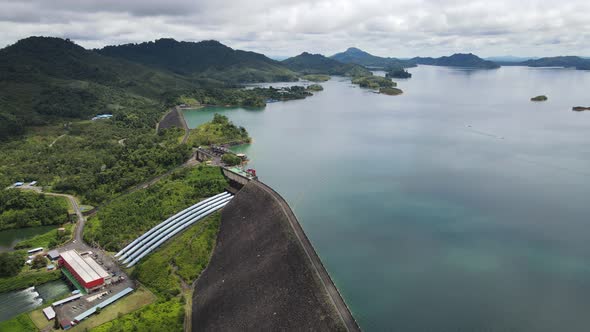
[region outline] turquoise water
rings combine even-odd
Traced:
[[[211,119],[216,111],[248,129],[255,143],[238,148],[251,158],[261,180],[275,188],[287,199],[364,331],[585,331],[590,325],[590,268],[589,233],[590,149],[586,142],[590,134],[590,112],[572,113],[571,106],[590,106],[590,72],[561,69],[509,67],[489,71],[423,66],[410,69],[414,78],[398,81],[403,96],[383,96],[353,86],[343,77],[322,84],[325,90],[306,100],[273,103],[261,110],[211,108],[184,112],[190,127]],[[550,97],[546,103],[533,103],[528,99],[541,93]]]

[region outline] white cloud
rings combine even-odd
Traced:
[[[586,17],[590,10],[590,0],[565,0],[557,4],[553,1],[543,0],[514,1],[510,0],[487,1],[433,0],[342,0],[260,1],[166,0],[51,0],[0,0],[0,45],[6,45],[31,35],[68,37],[86,47],[92,48],[112,44],[147,41],[163,37],[172,37],[179,40],[191,40],[216,39],[232,47],[256,51],[271,55],[294,55],[306,50],[315,53],[333,54],[350,46],[356,46],[378,55],[402,57],[420,55],[440,56],[455,52],[473,52],[484,56],[505,54],[542,56],[565,54],[590,55],[590,23]]]

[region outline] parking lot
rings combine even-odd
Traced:
[[[88,294],[84,295],[80,298],[70,302],[54,308],[58,318],[60,321],[64,320],[73,321],[75,317],[100,303],[105,301],[116,294],[129,287],[135,288],[135,284],[122,270],[112,257],[101,250],[95,248],[91,248],[83,244],[73,242],[59,249],[59,252],[73,249],[77,251],[81,254],[90,251],[88,254],[111,275],[111,284],[106,284]]]

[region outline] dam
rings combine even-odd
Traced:
[[[361,331],[358,325],[287,202],[275,190],[255,179],[249,179],[224,168],[224,175],[241,184],[241,189],[222,211],[220,228],[216,246],[209,264],[195,284],[191,325],[193,331],[236,330],[314,330]]]

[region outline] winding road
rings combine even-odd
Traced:
[[[75,235],[73,239],[74,240],[84,245],[83,238],[83,229],[85,225],[86,220],[82,213],[77,200],[74,196],[68,194],[64,194],[48,192],[43,192],[42,187],[30,186],[20,188],[26,190],[32,190],[39,193],[43,193],[45,195],[59,197],[63,197],[69,200],[70,204],[77,216],[78,220],[76,224]]]

